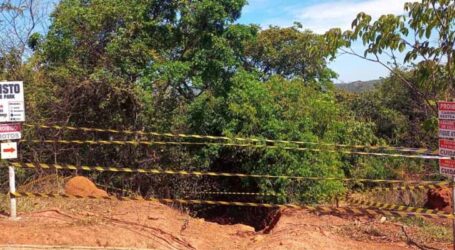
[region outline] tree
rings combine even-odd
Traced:
[[[414,97],[425,103],[425,108],[436,114],[436,99],[448,99],[455,96],[454,66],[455,40],[455,2],[451,0],[423,0],[419,2],[406,3],[404,7],[407,15],[383,15],[377,20],[373,22],[371,16],[364,13],[359,13],[352,23],[352,29],[342,33],[340,29],[334,29],[326,33],[326,37],[332,46],[341,48],[342,53],[350,54],[371,61],[378,63],[389,70],[392,74],[396,75],[405,86],[413,93]],[[367,48],[362,55],[349,48],[351,43],[360,39]],[[412,66],[413,80],[402,73],[403,66]],[[406,53],[402,62],[397,58],[397,53]]]
[[[0,58],[12,51],[16,51],[12,53],[18,54],[19,58],[28,57],[32,54],[28,45],[30,36],[31,38],[38,29],[41,32],[45,33],[47,29],[47,16],[50,12],[51,4],[49,0],[5,0],[0,6],[0,23],[2,24],[0,30]]]
[[[67,0],[61,2],[53,15],[54,20],[43,49],[44,55],[51,68],[72,68],[83,78],[92,75],[99,75],[108,72],[125,80],[132,84],[137,82],[153,92],[173,93],[185,99],[190,100],[207,89],[217,89],[221,91],[228,84],[230,77],[239,65],[239,58],[242,52],[236,46],[242,40],[254,35],[256,27],[232,24],[240,15],[240,11],[244,4],[245,0],[225,1],[203,0],[205,1],[127,1],[120,3],[116,1],[83,1]]]
[[[314,33],[308,30],[300,31],[301,26],[297,23],[295,26],[286,28],[271,27],[260,32],[257,37],[247,45],[245,63],[249,68],[256,69],[263,74],[264,79],[268,79],[274,75],[280,75],[289,79],[299,77],[307,81],[318,81],[322,84],[326,84],[337,75],[327,67],[327,59],[331,52],[326,44],[323,36]]]
[[[281,29],[274,27],[259,33],[258,26],[235,24],[245,0],[203,0],[197,1],[151,0],[62,0],[53,12],[49,32],[42,38],[32,37],[28,42],[35,52],[27,65],[38,79],[27,86],[35,90],[29,106],[38,114],[32,118],[43,123],[54,123],[74,126],[170,132],[267,138],[350,144],[376,144],[377,140],[371,130],[371,124],[355,121],[349,112],[335,105],[335,96],[331,90],[333,73],[327,66],[327,59],[332,52],[322,36],[294,27]],[[191,170],[196,169],[235,172],[327,176],[353,176],[354,171],[347,163],[357,162],[359,158],[315,152],[294,152],[281,149],[260,150],[219,146],[146,147],[135,145],[37,145],[27,145],[28,149],[21,157],[40,161],[94,165]],[[172,195],[164,189],[175,188],[174,196],[197,185],[218,188],[224,187],[205,179],[170,178],[161,176],[125,176],[103,173],[96,176],[97,180],[111,184],[132,186],[143,194]],[[294,200],[316,201],[325,195],[342,192],[343,184],[339,181],[292,183],[282,179],[274,181],[248,182],[231,182],[233,188],[244,188],[248,190],[291,192]],[[118,140],[159,140],[170,139],[127,134],[85,133],[74,131],[61,132],[32,130],[29,136],[57,139]]]
[[[281,76],[277,75],[264,82],[260,81],[256,75],[243,71],[236,74],[233,85],[227,96],[215,96],[209,92],[200,95],[190,106],[188,112],[187,124],[194,133],[220,134],[233,137],[250,137],[315,142],[353,144],[377,144],[377,138],[373,135],[370,124],[355,121],[349,113],[334,104],[334,95],[331,91],[325,92],[321,91],[318,84],[304,84],[301,79],[287,80]],[[358,158],[347,158],[343,155],[308,151],[304,152],[292,151],[281,149],[266,149],[219,147],[208,147],[205,151],[195,153],[199,158],[200,165],[216,171],[281,175],[334,176],[356,175],[355,167],[347,163],[358,162]],[[343,192],[344,188],[341,182],[331,181],[305,181],[296,183],[290,180],[272,180],[248,181],[233,184],[229,179],[222,183],[219,187],[242,186],[244,190],[253,190],[263,192],[271,191],[286,194],[293,201],[314,201],[326,198],[330,195]],[[302,147],[314,147],[310,143]],[[363,175],[368,175],[372,172],[364,171]]]
[[[0,4],[0,80],[24,80],[27,76],[26,68],[24,62],[32,57],[32,51],[41,38],[41,35],[35,31],[45,33],[47,29],[47,16],[50,10],[51,2],[44,0],[7,0]]]

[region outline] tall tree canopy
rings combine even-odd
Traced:
[[[49,68],[54,72],[56,77],[61,76],[65,72],[70,72],[73,77],[77,75],[83,80],[102,75],[109,75],[123,79],[131,84],[140,83],[151,90],[174,91],[184,98],[190,100],[207,89],[219,89],[229,86],[228,82],[233,73],[239,65],[239,59],[242,54],[240,43],[255,34],[256,30],[255,26],[232,25],[239,16],[245,0],[225,1],[206,0],[202,1],[96,1],[63,0],[59,5],[53,15],[53,23],[43,47],[43,52]]]
[[[336,75],[327,65],[340,46],[349,44],[355,37],[354,32],[343,34],[333,31],[323,36],[304,29],[300,24],[285,28],[273,27],[262,29],[255,25],[237,24],[246,0],[125,0],[61,0],[51,16],[49,32],[44,35],[32,34],[28,40],[28,45],[35,53],[26,60],[17,60],[21,73],[26,79],[28,110],[32,110],[31,121],[91,127],[234,136],[306,141],[308,149],[315,147],[315,143],[368,144],[380,144],[384,142],[375,135],[374,119],[354,119],[363,111],[337,102],[332,82]],[[284,175],[392,177],[397,173],[384,167],[388,161],[343,155],[336,152],[322,153],[309,150],[289,151],[280,147],[271,149],[239,148],[219,145],[201,146],[157,147],[127,146],[99,147],[83,145],[38,146],[27,145],[29,150],[23,152],[22,159],[53,162],[94,165],[207,170]],[[337,181],[313,181],[293,183],[287,180],[241,181],[173,178],[132,176],[125,178],[102,173],[94,178],[117,185],[128,185],[146,194],[169,195],[168,188],[185,191],[203,187],[218,189],[229,187],[253,191],[273,191],[292,194],[290,200],[315,201],[343,191],[344,185]],[[59,133],[30,130],[27,136],[59,138],[132,140],[132,135],[69,132]],[[170,138],[154,138],[138,135],[133,139],[152,140],[165,140]],[[383,138],[387,133],[375,133]],[[366,31],[359,31],[356,35],[360,36]],[[172,192],[177,197],[181,192]]]
[[[318,81],[322,84],[326,84],[336,77],[335,73],[327,68],[327,58],[332,53],[323,36],[315,34],[308,30],[300,31],[301,25],[297,23],[292,27],[286,28],[272,27],[259,33],[256,39],[248,44],[246,52],[247,60],[247,64],[261,72],[266,79],[274,75],[280,75],[290,79],[299,77],[307,81]]]

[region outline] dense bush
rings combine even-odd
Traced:
[[[319,35],[307,30],[303,31],[299,23],[287,28],[272,27],[262,30],[254,25],[236,24],[246,0],[228,0],[174,1],[61,0],[52,14],[51,25],[46,35],[31,35],[28,45],[35,51],[26,61],[13,49],[0,57],[1,78],[25,81],[28,123],[32,123],[135,130],[294,140],[313,142],[301,147],[313,149],[320,146],[311,143],[367,144],[402,143],[412,146],[421,146],[411,142],[416,138],[425,141],[434,135],[432,117],[428,112],[429,105],[420,106],[421,99],[417,99],[407,90],[399,87],[394,78],[375,92],[343,102],[336,94],[331,80],[337,75],[327,67],[328,61],[345,42],[341,41],[340,32]],[[343,154],[339,148],[329,148],[337,152],[300,151],[283,149],[287,144],[279,144],[278,148],[250,148],[218,145],[204,146],[129,146],[38,144],[23,143],[20,158],[24,161],[128,167],[182,169],[281,175],[386,178],[397,177],[404,162]],[[91,175],[97,182],[137,190],[144,194],[166,197],[182,197],[187,193],[203,189],[208,190],[277,192],[288,195],[287,201],[314,202],[344,191],[346,186],[341,181],[293,181],[282,179],[261,180],[230,178],[201,178],[102,173]],[[170,140],[169,138],[116,134],[49,130],[27,128],[25,138],[132,140]]]

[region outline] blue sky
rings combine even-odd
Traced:
[[[317,33],[323,33],[333,27],[338,27],[344,30],[349,29],[352,21],[358,13],[362,11],[373,16],[373,20],[383,14],[402,14],[404,3],[411,0],[302,0],[249,0],[249,4],[244,8],[241,19],[238,22],[248,24],[252,23],[257,24],[264,28],[273,25],[284,27],[291,26],[295,20],[302,23],[303,27],[311,30]],[[341,55],[330,63],[330,67],[340,75],[335,82],[349,82],[359,80],[369,80],[383,77],[388,75],[388,71],[378,64],[360,59],[350,55]],[[354,50],[362,52],[364,48],[360,42],[353,46]]]

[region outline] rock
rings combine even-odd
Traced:
[[[249,232],[255,232],[255,229],[253,227],[242,224],[237,224],[236,226],[238,230],[238,231]]]
[[[431,209],[436,209],[441,210],[447,212],[452,212],[452,193],[451,188],[447,187],[443,188],[433,189],[428,190],[427,195],[427,202],[425,203],[425,207]]]
[[[259,242],[264,240],[264,236],[260,235],[256,235],[252,240],[254,241],[252,242]]]
[[[97,188],[95,184],[92,181],[85,177],[81,176],[77,176],[72,178],[65,184],[65,193],[69,195],[87,196],[106,197],[108,196],[107,192],[103,190]]]

